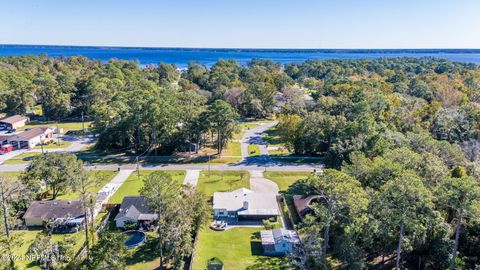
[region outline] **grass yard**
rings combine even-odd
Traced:
[[[264,172],[264,177],[273,181],[278,185],[280,190],[283,191],[287,190],[289,186],[293,184],[297,181],[301,179],[307,178],[312,173],[308,172],[286,172],[270,171],[266,171],[268,172]]]
[[[69,131],[73,131],[82,130],[82,122],[66,122],[62,123],[50,122],[37,121],[33,121],[29,124],[25,125],[25,126],[18,129],[19,130],[23,130],[29,128],[33,128],[39,126],[51,126],[55,127],[57,126],[61,129],[63,129],[63,133],[65,133]],[[85,128],[89,128],[91,126],[92,122],[85,122]]]
[[[238,142],[229,142],[227,146],[222,152],[222,156],[241,156],[241,144]]]
[[[239,123],[239,132],[238,132],[233,135],[233,139],[235,140],[239,140],[243,138],[245,131],[245,130],[258,126],[259,123],[255,122],[249,122],[245,123]]]
[[[153,170],[144,170],[140,172],[140,176],[138,176],[136,171],[131,174],[123,184],[110,199],[109,202],[113,204],[117,203],[121,203],[125,196],[132,196],[139,195],[140,190],[143,186],[143,179],[155,171]],[[172,176],[172,178],[180,184],[182,184],[185,177],[185,171],[164,171]]]
[[[12,231],[12,235],[17,238],[20,242],[20,247],[15,249],[15,255],[23,257],[27,254],[29,248],[35,240],[38,234],[44,233],[40,230],[24,230],[22,231]],[[64,235],[65,234],[56,234],[52,235],[52,241],[57,242],[63,241],[65,237],[71,237],[75,242],[73,249],[75,254],[82,246],[84,242],[84,235],[83,231],[81,231],[76,233]],[[27,260],[20,260],[16,262],[18,269],[42,269],[37,265]]]
[[[21,172],[2,172],[1,171],[0,176],[9,177],[14,179],[18,179],[19,175],[20,177]]]
[[[259,145],[253,144],[249,144],[248,147],[248,155],[251,156],[259,156],[260,154],[260,149]]]
[[[212,196],[214,192],[219,191],[232,191],[241,187],[250,188],[250,176],[248,172],[244,171],[201,171],[198,183],[196,188],[204,193],[208,196]]]
[[[217,232],[205,227],[200,232],[195,251],[195,255],[193,267],[194,270],[202,270],[206,268],[207,261],[211,258],[216,257],[220,259],[224,265],[224,269],[233,270],[239,270],[246,269],[250,266],[256,266],[261,267],[253,269],[281,269],[282,262],[283,258],[262,256],[263,252],[261,245],[261,241],[259,238],[259,232],[264,228],[233,228],[226,231]]]
[[[27,163],[31,161],[33,157],[41,154],[41,152],[26,152],[28,153],[23,153],[5,161],[2,163],[7,165],[22,164]]]
[[[90,171],[90,174],[93,180],[92,184],[87,188],[88,191],[95,194],[96,193],[104,186],[113,179],[113,178],[117,173],[117,171]],[[81,193],[77,192],[70,191],[65,194],[60,194],[57,198],[57,199],[66,200],[75,200],[80,198],[80,194]]]
[[[57,139],[54,140],[54,141],[48,144],[44,145],[43,146],[44,149],[48,149],[63,148],[69,147],[72,143],[70,142],[64,141],[60,141],[60,143],[59,144]],[[38,145],[33,148],[35,149],[40,149],[43,147],[40,145]]]

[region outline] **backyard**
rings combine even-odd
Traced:
[[[259,232],[264,228],[233,228],[222,232],[214,231],[205,226],[200,232],[195,251],[193,270],[202,270],[206,268],[206,264],[209,259],[215,257],[219,258],[224,264],[224,269],[235,270],[247,269],[248,266],[256,265],[260,267],[254,269],[280,269],[282,258],[264,256],[259,237]]]
[[[140,172],[140,176],[137,176],[137,171],[133,172],[116,192],[110,199],[108,203],[114,204],[120,204],[125,196],[134,196],[139,195],[140,190],[143,186],[143,181],[147,176],[156,171],[152,170],[145,170]],[[177,181],[180,184],[182,184],[185,177],[185,171],[164,171],[171,175],[173,179]]]

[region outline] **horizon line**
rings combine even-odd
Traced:
[[[317,50],[346,51],[358,50],[356,51],[378,50],[382,50],[399,51],[403,50],[418,51],[424,50],[425,51],[450,51],[455,50],[476,51],[480,51],[480,48],[425,48],[363,48],[303,48],[299,47],[295,48],[287,48],[249,47],[195,47],[163,46],[131,46],[109,45],[70,45],[48,44],[42,44],[0,43],[0,47],[24,46],[25,47],[66,47],[89,48],[102,48],[125,49],[156,49],[160,50],[164,49],[176,49],[199,50],[269,50],[273,51],[278,50],[296,50],[313,51]]]

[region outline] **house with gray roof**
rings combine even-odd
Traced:
[[[213,195],[213,206],[215,219],[225,219],[241,221],[256,220],[262,220],[271,218],[276,219],[279,214],[277,199],[276,194],[267,192],[255,192],[245,188],[241,188],[230,192],[215,192]]]
[[[300,241],[298,235],[295,231],[291,230],[287,230],[283,228],[278,229],[261,231],[260,233],[262,244],[263,249],[265,255],[282,255],[290,253],[296,246],[300,244]]]
[[[28,208],[23,217],[25,222],[26,226],[43,226],[49,223],[56,222],[60,222],[65,224],[80,225],[82,224],[85,216],[84,215],[83,207],[81,201],[77,200],[76,201],[58,200],[52,200],[48,201],[33,201]]]
[[[139,225],[148,225],[152,223],[158,219],[158,215],[152,211],[151,207],[145,197],[141,196],[125,196],[120,206],[119,212],[115,218],[115,222],[117,227],[123,227],[129,223],[133,223]]]

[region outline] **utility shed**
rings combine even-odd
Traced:
[[[298,235],[294,230],[288,230],[281,228],[280,229],[268,230],[260,232],[264,254],[269,255],[282,255],[290,253],[300,242]]]

